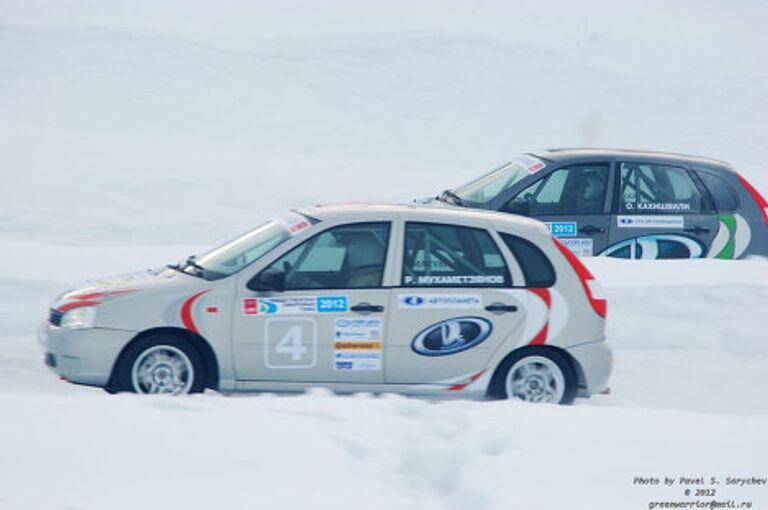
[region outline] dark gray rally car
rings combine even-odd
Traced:
[[[643,259],[688,258],[739,258],[749,255],[768,255],[768,203],[753,186],[724,162],[695,156],[628,150],[582,149],[552,149],[519,156],[510,162],[458,188],[445,191],[433,200],[468,207],[501,211],[532,217],[546,223],[554,234],[576,254],[581,256],[602,255],[620,258]]]

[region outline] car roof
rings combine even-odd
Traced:
[[[537,157],[555,163],[595,161],[604,161],[618,159],[624,159],[632,161],[639,161],[674,164],[689,164],[724,170],[731,170],[730,165],[723,161],[707,157],[669,152],[629,149],[601,148],[556,148],[541,150],[529,153]]]
[[[406,204],[350,202],[342,203],[320,204],[309,208],[297,209],[299,213],[315,218],[328,221],[346,219],[363,220],[368,216],[374,216],[383,212],[395,215],[402,214],[406,216],[408,220],[439,221],[449,223],[468,219],[473,220],[482,220],[504,224],[504,226],[515,230],[536,233],[548,232],[541,222],[527,217],[494,211],[460,207],[447,204],[434,204],[410,203]]]

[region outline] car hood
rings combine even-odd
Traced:
[[[79,306],[91,306],[110,302],[123,296],[155,291],[182,284],[188,284],[197,278],[170,268],[160,268],[147,270],[134,273],[110,277],[89,281],[77,288],[66,292],[59,296],[52,305],[53,309],[64,310]]]

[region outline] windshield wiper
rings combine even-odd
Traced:
[[[184,273],[189,274],[200,277],[203,277],[204,268],[195,262],[196,255],[192,255],[187,258],[183,264],[170,264],[166,266],[170,268]],[[193,269],[192,273],[185,271],[189,268]]]
[[[447,203],[451,202],[456,205],[463,205],[463,199],[455,193],[451,189],[445,190],[436,198]]]

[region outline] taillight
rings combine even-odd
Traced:
[[[742,184],[746,189],[757,204],[761,212],[765,222],[768,227],[768,202],[745,178],[738,174],[738,177]]]
[[[591,305],[596,313],[600,316],[605,318],[607,314],[607,301],[603,293],[602,287],[590,272],[576,256],[564,245],[554,236],[552,239],[576,272],[583,286]]]

